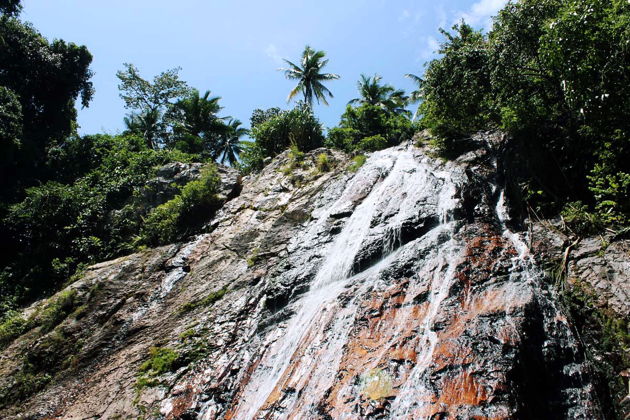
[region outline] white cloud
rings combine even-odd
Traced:
[[[277,65],[281,65],[283,64],[283,60],[275,44],[271,43],[266,47],[264,51],[266,55],[274,61]]]
[[[410,18],[411,16],[411,12],[405,8],[398,18],[398,21],[401,22],[406,20]]]
[[[422,37],[421,41],[423,45],[418,58],[416,61],[423,62],[433,57],[436,53],[439,48],[439,42],[435,37],[431,36],[425,36],[427,37]]]
[[[508,0],[480,0],[472,5],[468,11],[462,12],[459,13],[456,21],[463,19],[468,23],[474,26],[482,26],[487,29],[491,28],[492,22],[491,17],[495,15],[502,8],[508,3]]]

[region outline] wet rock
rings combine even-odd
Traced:
[[[288,173],[286,152],[267,164],[263,172],[240,179],[231,169],[220,169],[228,200],[210,223],[210,232],[185,243],[149,250],[90,268],[72,288],[79,290],[79,303],[86,306],[82,317],[69,316],[57,326],[72,332],[69,340],[82,343],[75,356],[79,363],[58,369],[54,380],[38,394],[0,409],[0,417],[96,418],[131,417],[146,413],[157,418],[241,419],[262,418],[541,418],[601,419],[601,411],[589,370],[589,362],[545,274],[542,259],[560,257],[569,239],[553,232],[547,240],[512,230],[497,171],[496,150],[502,139],[484,133],[474,138],[457,161],[443,162],[411,144],[373,153],[356,173],[346,171],[351,159],[339,152],[330,152],[331,171],[322,173],[314,169],[318,151],[306,155],[303,162]],[[601,250],[586,240],[569,264],[569,273],[592,280],[621,311],[628,245],[620,242]],[[169,348],[179,356],[172,370],[158,375],[145,388],[137,386],[139,366],[149,358],[150,347]],[[18,338],[0,358],[1,388],[24,366],[16,355],[38,340],[35,333]],[[166,179],[179,172],[169,167],[161,176]]]

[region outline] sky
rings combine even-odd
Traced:
[[[95,95],[88,109],[79,109],[78,121],[80,134],[117,133],[124,129],[123,118],[128,112],[119,96],[117,73],[126,62],[136,65],[146,80],[170,68],[181,67],[180,78],[203,93],[209,89],[212,96],[220,96],[223,109],[219,115],[239,118],[247,128],[253,109],[276,107],[287,109],[293,106],[285,101],[295,82],[286,79],[279,69],[284,66],[283,58],[297,62],[305,45],[326,52],[329,63],[325,71],[339,74],[341,78],[326,85],[334,94],[328,106],[318,105],[314,111],[326,128],[337,125],[348,101],[357,97],[356,82],[362,74],[383,76],[383,81],[410,92],[414,84],[403,76],[407,73],[422,74],[426,62],[432,58],[442,39],[438,28],[449,28],[462,18],[475,27],[489,29],[492,18],[507,0],[232,0],[34,0],[23,0],[22,19],[31,22],[48,40],[58,38],[88,47],[94,58],[92,66]]]

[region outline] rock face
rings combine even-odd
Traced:
[[[158,248],[94,266],[72,286],[82,315],[70,315],[49,333],[34,330],[15,340],[4,352],[0,363],[1,387],[14,386],[26,363],[16,355],[27,354],[50,334],[59,334],[75,344],[71,363],[61,363],[48,387],[23,401],[4,405],[1,418],[126,418],[132,416],[173,419],[331,418],[594,419],[603,417],[591,377],[590,366],[541,266],[541,257],[563,252],[548,239],[543,250],[529,245],[537,239],[509,229],[510,221],[491,141],[479,137],[480,148],[451,162],[441,162],[410,144],[373,153],[356,173],[348,171],[349,159],[340,153],[318,150],[306,156],[306,162],[296,163],[283,154],[256,176],[244,178],[241,194],[227,203],[209,224],[211,231],[187,243]],[[149,358],[150,347],[169,348],[178,356],[168,371],[148,373],[139,366]],[[627,260],[609,265],[618,273],[617,282],[602,286],[608,299],[626,306]],[[323,173],[313,169],[319,153],[327,153],[333,169]],[[569,268],[580,277],[597,265],[578,262]],[[143,382],[141,371],[152,380]]]

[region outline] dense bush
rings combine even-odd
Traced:
[[[412,137],[415,129],[414,124],[404,115],[398,114],[377,105],[363,104],[356,108],[348,105],[341,119],[339,126],[330,129],[326,141],[326,146],[348,151],[373,151],[396,145],[403,141]]]
[[[277,112],[273,109],[268,111],[268,115],[263,116],[264,120],[253,126],[251,133],[257,144],[266,156],[272,157],[287,149],[291,144],[295,144],[301,151],[309,151],[322,146],[324,139],[322,126],[309,107],[301,105],[289,111],[283,111]]]
[[[2,6],[0,21],[0,151],[9,153],[0,158],[0,199],[11,200],[20,195],[20,189],[25,185],[33,185],[35,179],[41,176],[40,172],[48,147],[72,134],[76,126],[75,101],[80,97],[82,105],[87,106],[93,94],[89,66],[93,58],[87,48],[60,40],[48,41],[29,24],[7,15],[15,15],[20,11],[19,2],[12,1],[16,7]]]
[[[443,151],[447,154],[459,144],[455,140],[479,129],[502,128],[515,138],[512,174],[520,180],[526,195],[536,198],[529,204],[544,211],[556,212],[568,201],[581,200],[609,224],[620,226],[627,222],[630,211],[630,94],[630,49],[630,3],[619,0],[523,0],[509,3],[499,12],[491,32],[486,37],[463,23],[454,27],[455,35],[444,32],[446,39],[439,52],[444,55],[430,63],[421,84],[423,123],[442,139]]]
[[[151,211],[144,221],[142,228],[140,242],[151,245],[159,245],[179,240],[198,231],[202,224],[207,221],[220,205],[217,195],[220,184],[220,179],[214,166],[210,163],[203,171],[201,178],[190,182],[184,186],[179,194],[169,201],[157,207]]]
[[[79,266],[114,257],[132,251],[135,245],[134,239],[140,231],[142,219],[151,208],[144,198],[148,192],[146,182],[154,176],[156,167],[172,161],[191,160],[190,156],[178,152],[149,150],[143,139],[132,136],[115,137],[102,135],[71,138],[52,149],[49,154],[48,172],[60,181],[49,181],[26,190],[24,200],[9,207],[2,224],[6,234],[0,240],[4,251],[1,256],[0,287],[2,298],[0,305],[12,305],[11,301],[27,299],[55,290],[72,275]]]

